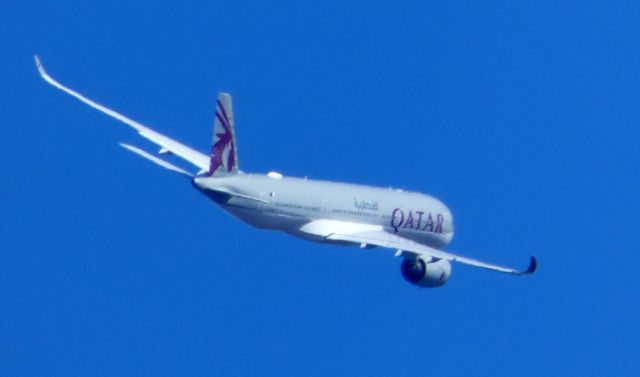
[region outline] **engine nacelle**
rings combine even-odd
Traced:
[[[446,260],[439,260],[435,262],[427,262],[419,257],[414,259],[404,259],[401,265],[401,272],[404,278],[411,283],[420,287],[429,287],[427,288],[439,287],[445,284],[448,280],[451,274],[451,264]]]

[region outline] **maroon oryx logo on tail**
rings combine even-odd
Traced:
[[[232,171],[236,163],[235,158],[235,149],[232,131],[228,116],[220,100],[217,99],[216,120],[220,125],[222,129],[221,133],[217,126],[214,129],[215,138],[211,148],[211,153],[212,157],[210,163],[209,176],[213,175],[219,167],[224,166],[227,173]],[[226,164],[224,164],[224,152],[229,146]]]

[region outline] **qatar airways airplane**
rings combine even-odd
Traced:
[[[454,232],[452,214],[442,202],[430,196],[414,192],[352,184],[287,177],[273,171],[265,175],[244,173],[239,168],[231,96],[225,93],[218,93],[210,157],[205,155],[97,103],[53,79],[44,69],[36,55],[35,62],[40,74],[45,81],[90,106],[132,127],[143,137],[160,146],[159,154],[173,154],[194,165],[196,173],[191,173],[135,146],[121,143],[122,147],[164,168],[189,178],[193,186],[227,212],[254,227],[282,231],[303,239],[319,242],[372,248],[377,247],[396,250],[395,256],[402,256],[401,273],[406,280],[420,287],[439,287],[447,282],[451,273],[451,261],[514,275],[532,274],[538,266],[535,257],[531,257],[528,268],[520,270],[500,266],[453,254],[441,249],[452,239]]]

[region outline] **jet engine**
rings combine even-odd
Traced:
[[[408,259],[404,259],[401,265],[401,272],[404,278],[411,283],[420,287],[425,287],[430,288],[439,287],[445,284],[448,280],[451,273],[451,264],[446,260],[439,260],[432,262],[428,262],[418,257],[416,258]]]

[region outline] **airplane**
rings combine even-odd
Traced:
[[[450,242],[454,234],[453,219],[450,211],[442,202],[431,196],[415,192],[345,183],[288,177],[276,172],[266,174],[251,174],[242,172],[239,168],[231,95],[221,92],[217,96],[212,144],[210,155],[206,155],[99,104],[53,79],[46,71],[36,54],[35,63],[40,76],[48,83],[88,105],[130,126],[142,136],[160,147],[158,154],[178,156],[198,169],[194,174],[135,146],[119,143],[122,147],[164,168],[188,178],[194,187],[221,208],[240,220],[257,228],[281,231],[305,240],[333,244],[396,250],[395,257],[402,257],[401,274],[408,282],[422,288],[443,287],[451,275],[451,261],[513,275],[530,275],[537,269],[537,259],[532,255],[527,269],[519,270],[483,262],[444,251],[442,247]]]

